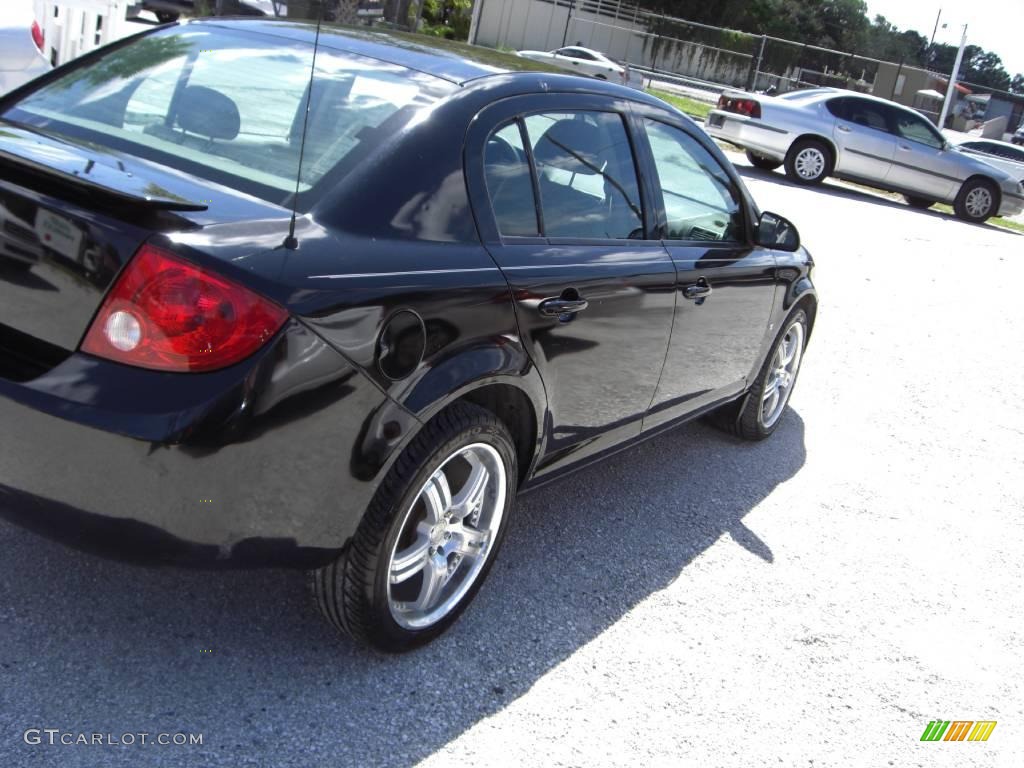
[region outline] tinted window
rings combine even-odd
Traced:
[[[901,110],[894,110],[894,122],[896,133],[903,138],[921,143],[934,148],[940,148],[944,145],[944,141],[923,117]]]
[[[835,98],[826,102],[826,107],[831,114],[840,119],[847,119],[848,108],[848,103],[849,99],[845,98]],[[785,95],[790,98],[796,98],[795,96],[791,96]]]
[[[560,50],[559,53],[564,56],[583,60],[588,60],[592,61],[596,58],[588,52],[577,48],[566,48]]]
[[[312,46],[288,42],[281,38],[204,26],[185,25],[155,32],[63,76],[22,99],[2,116],[20,123],[87,140],[104,147],[119,148],[178,169],[230,185],[273,202],[288,203],[295,191],[307,88],[312,58]],[[317,69],[311,99],[300,192],[305,192],[343,162],[349,167],[415,114],[454,87],[435,78],[417,72],[321,47],[316,59]],[[310,207],[300,198],[300,209]]]
[[[513,122],[493,133],[485,145],[484,165],[487,187],[500,233],[506,236],[539,236],[533,185],[528,162],[523,146],[519,122]]]
[[[643,226],[637,177],[630,145],[622,119],[618,114],[599,112],[531,114],[525,121],[538,176],[545,235],[551,237],[623,239],[642,236]]]
[[[881,131],[889,131],[889,129],[885,106],[858,99],[850,98],[844,108],[845,114],[844,119],[855,124]]]
[[[723,168],[698,142],[683,131],[659,122],[644,120],[657,171],[667,216],[667,239],[684,240],[737,241],[743,239],[743,223],[740,193]]]

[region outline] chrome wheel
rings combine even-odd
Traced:
[[[763,427],[770,428],[780,417],[789,399],[798,371],[804,344],[804,325],[800,322],[793,322],[789,327],[777,346],[769,369],[766,374],[761,396],[760,420]]]
[[[501,524],[505,508],[507,480],[505,466],[497,449],[485,443],[475,443],[459,449],[445,460],[423,485],[407,511],[388,563],[388,599],[391,617],[405,629],[422,629],[435,624],[453,610],[477,579],[489,555]]]
[[[978,218],[987,217],[990,213],[994,201],[990,190],[983,186],[977,186],[969,191],[964,201],[964,206],[966,210],[971,217]]]
[[[823,174],[826,166],[826,159],[822,151],[816,147],[806,147],[798,152],[794,160],[794,167],[798,175],[805,180],[811,180],[816,179]]]

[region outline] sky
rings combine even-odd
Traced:
[[[914,29],[930,40],[938,12],[941,8],[940,26],[935,38],[937,42],[959,45],[963,24],[968,24],[967,44],[976,44],[1000,56],[1009,75],[1024,73],[1024,0],[866,0],[870,20],[879,14],[902,30]],[[940,28],[943,23],[949,24],[946,29]]]

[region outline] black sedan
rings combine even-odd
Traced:
[[[571,75],[510,71],[528,62],[450,45],[441,51],[402,36],[323,28],[313,63],[316,25],[254,20],[207,20],[156,29],[88,55],[6,96],[0,109],[0,515],[76,546],[152,563],[304,567],[318,608],[333,625],[383,650],[403,650],[426,642],[450,625],[478,590],[509,526],[515,494],[687,420],[704,415],[741,438],[762,439],[776,430],[790,397],[817,310],[810,260],[788,220],[758,210],[731,164],[695,124],[665,103],[634,90]]]

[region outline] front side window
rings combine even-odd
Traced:
[[[643,236],[643,221],[638,182],[631,146],[621,117],[616,113],[582,111],[537,114],[526,117],[524,121],[534,160],[539,187],[544,233],[547,237],[614,239],[639,238]]]
[[[696,140],[680,129],[646,118],[645,125],[660,183],[667,217],[667,239],[738,242],[743,240],[744,232],[740,192],[720,164]]]
[[[97,61],[77,68],[19,101],[2,115],[3,119],[114,149],[120,149],[182,171],[230,185],[271,202],[289,204],[294,195],[313,47],[276,37],[201,25],[166,28],[109,52]],[[432,76],[333,50],[321,44],[311,96],[299,200],[300,211],[313,203],[302,196],[339,165],[347,169],[418,112],[455,88]]]
[[[896,133],[903,138],[935,148],[940,148],[944,145],[944,141],[924,119],[916,115],[897,109],[895,117],[895,125]]]

